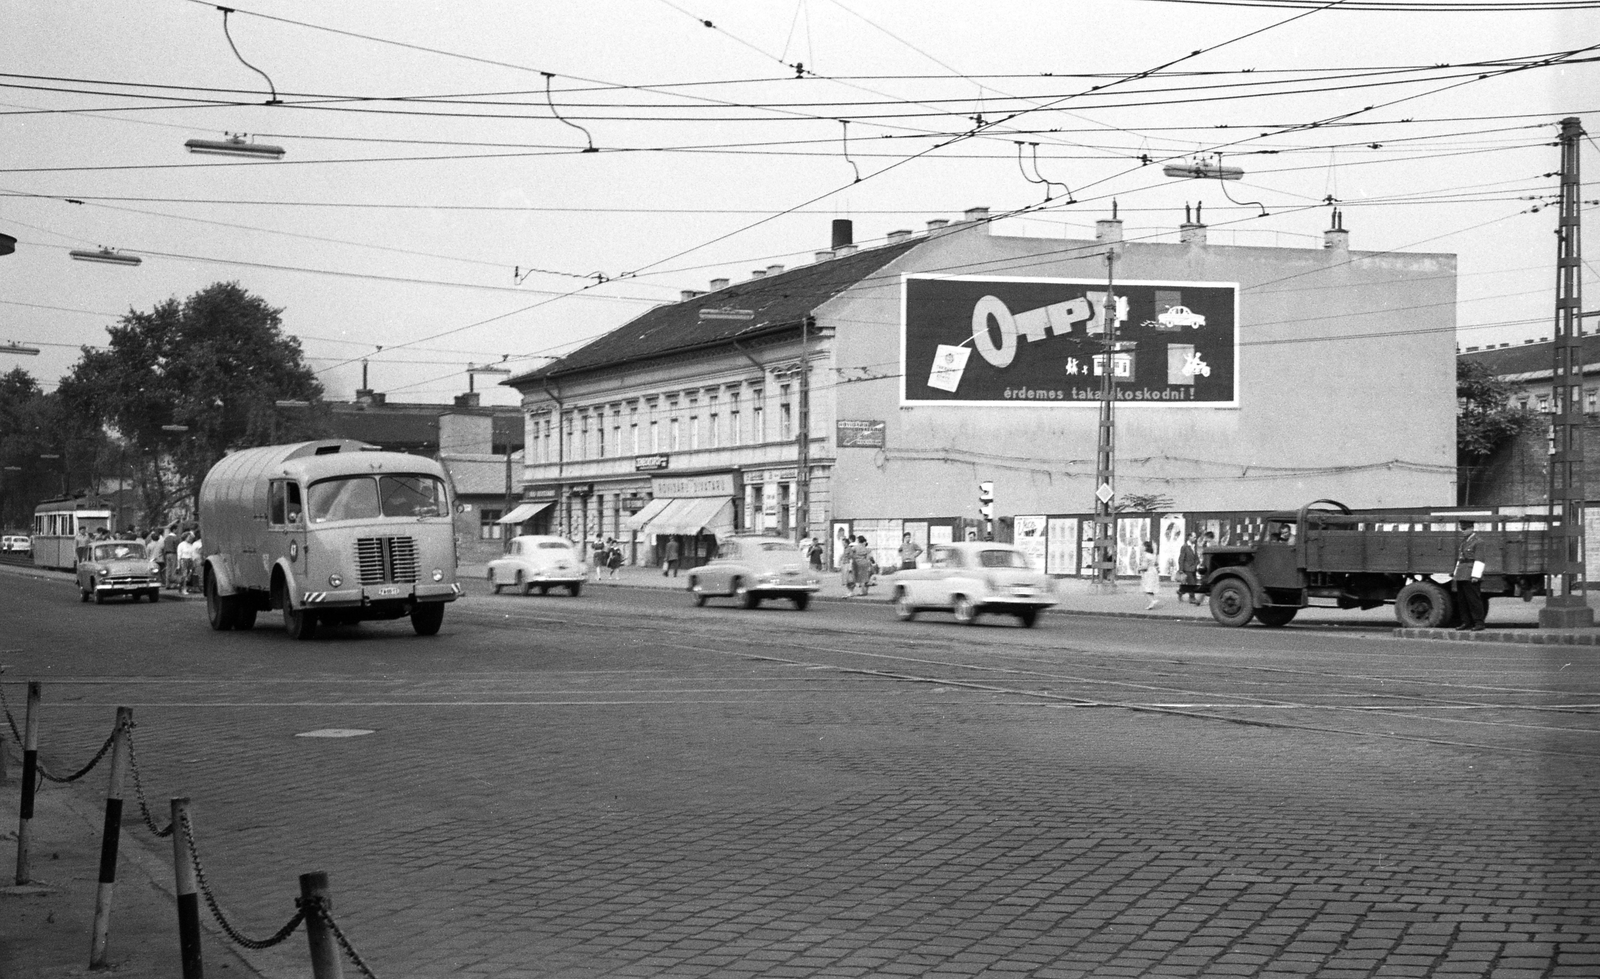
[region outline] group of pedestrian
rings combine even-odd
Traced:
[[[623,559],[621,543],[613,537],[600,538],[596,537],[590,542],[590,566],[594,573],[596,582],[604,575],[613,579],[618,578]]]
[[[867,596],[879,570],[874,554],[865,536],[857,536],[843,538],[847,542],[841,557],[841,564],[847,593],[846,597]]]
[[[200,567],[202,551],[202,542],[196,530],[184,531],[180,537],[178,524],[174,523],[164,530],[152,530],[145,545],[147,558],[157,565],[164,587],[185,594],[200,592]]]
[[[1202,567],[1204,550],[1215,543],[1215,533],[1208,531],[1202,536],[1197,532],[1189,532],[1179,552],[1175,577],[1177,584],[1177,601],[1200,605],[1206,600],[1206,594],[1200,587],[1199,574]],[[1160,569],[1154,542],[1147,540],[1143,544],[1137,569],[1141,579],[1141,589],[1148,597],[1147,611],[1159,607]]]

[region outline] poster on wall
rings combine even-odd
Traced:
[[[1047,528],[1046,519],[1043,515],[1031,516],[1018,515],[1014,517],[1013,532],[1013,545],[1025,555],[1033,568],[1044,570],[1047,550],[1046,532]]]
[[[1051,518],[1047,524],[1047,556],[1045,569],[1048,574],[1057,575],[1073,575],[1077,573],[1079,565],[1077,560],[1078,546],[1079,522],[1078,518]]]
[[[903,278],[901,354],[901,403],[905,405],[1057,406],[1096,405],[1101,399],[1103,373],[1111,369],[1118,404],[1196,408],[1237,408],[1238,283],[1129,281],[1115,283],[1108,299],[1106,280],[969,276],[941,277],[908,275]],[[1107,355],[1105,331],[1108,305],[1116,321],[1115,349]]]
[[[1150,531],[1151,519],[1146,517],[1117,517],[1117,576],[1138,575],[1139,558],[1145,541],[1151,540]]]
[[[1180,514],[1165,514],[1160,517],[1161,532],[1158,547],[1158,565],[1163,576],[1168,577],[1175,577],[1180,553],[1186,534],[1186,518]]]

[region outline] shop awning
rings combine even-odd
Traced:
[[[731,499],[715,497],[711,498],[671,498],[654,500],[631,519],[629,525],[649,535],[678,535],[691,536],[707,533],[719,536],[730,534],[733,528],[733,508]],[[664,504],[658,509],[654,509],[657,503]]]
[[[504,525],[519,524],[528,520],[553,505],[553,501],[545,501],[541,502],[523,502],[499,519],[495,522]]]
[[[641,530],[666,508],[669,503],[674,502],[673,498],[662,497],[650,500],[645,506],[624,521],[624,528],[631,530]]]

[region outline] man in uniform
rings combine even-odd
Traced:
[[[1486,612],[1479,582],[1483,572],[1483,564],[1478,559],[1478,538],[1475,532],[1475,523],[1470,520],[1460,520],[1458,526],[1465,535],[1460,541],[1453,575],[1461,608],[1461,619],[1460,630],[1465,631],[1484,631]]]

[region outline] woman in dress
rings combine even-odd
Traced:
[[[1143,544],[1143,549],[1139,559],[1138,571],[1139,570],[1142,590],[1146,593],[1149,599],[1146,610],[1155,609],[1159,603],[1157,596],[1159,585],[1159,571],[1154,543],[1147,539]]]

